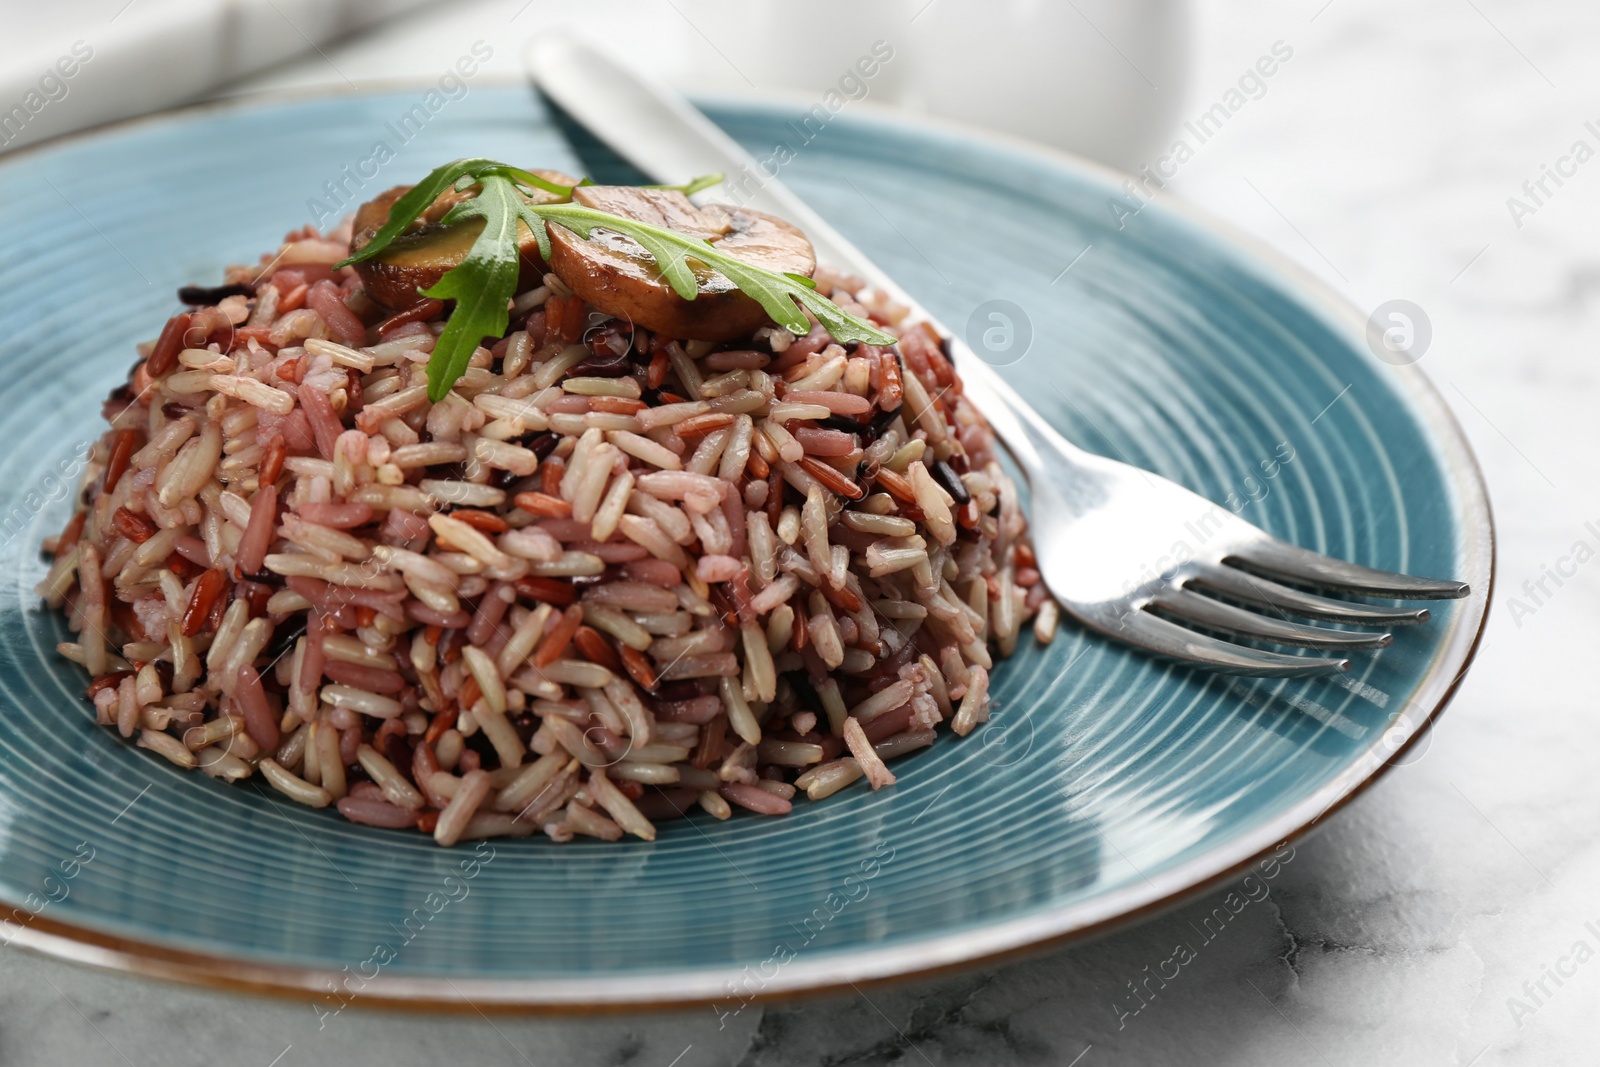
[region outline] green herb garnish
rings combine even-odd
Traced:
[[[662,276],[682,299],[693,300],[699,292],[689,259],[723,274],[746,295],[757,301],[773,320],[801,337],[812,325],[802,310],[809,310],[836,341],[890,345],[897,340],[863,320],[849,315],[815,290],[814,282],[802,275],[772,271],[748,264],[699,238],[569,202],[572,189],[487,158],[456,160],[437,169],[393,204],[387,222],[361,250],[341,263],[340,267],[378,256],[447,189],[479,186],[476,195],[453,206],[440,221],[447,226],[478,217],[485,224],[465,258],[422,295],[457,302],[437,342],[428,369],[430,400],[440,402],[465,372],[474,351],[485,337],[503,337],[509,322],[509,304],[516,291],[520,269],[519,222],[528,224],[547,262],[551,254],[547,223],[562,225],[586,240],[598,228],[633,238],[654,259]],[[524,200],[523,191],[535,189],[564,198],[563,202],[539,204]],[[721,176],[707,176],[681,186],[657,186],[691,193],[715,183]]]
[[[647,185],[642,187],[649,188],[675,190],[689,196],[720,183],[724,180],[724,175],[720,173],[714,173],[700,176],[686,183],[674,185],[662,184]],[[588,183],[586,178],[584,184]]]

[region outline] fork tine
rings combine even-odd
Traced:
[[[1189,581],[1232,599],[1293,615],[1360,625],[1387,626],[1419,624],[1431,618],[1427,608],[1393,608],[1322,597],[1273,582],[1269,579],[1226,566],[1205,569]]]
[[[1269,537],[1236,549],[1227,560],[1272,577],[1332,590],[1399,599],[1454,599],[1467,596],[1471,590],[1467,584],[1455,581],[1421,578],[1374,569],[1340,560]]]
[[[1392,643],[1391,634],[1366,631],[1342,631],[1266,616],[1179,588],[1163,590],[1151,601],[1167,613],[1210,630],[1226,632],[1282,644],[1339,651],[1382,648]]]
[[[1216,671],[1263,677],[1296,677],[1322,675],[1349,670],[1349,660],[1299,657],[1243,646],[1198,633],[1144,610],[1132,610],[1117,619],[1096,623],[1111,636],[1160,655]]]

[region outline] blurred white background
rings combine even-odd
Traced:
[[[184,103],[253,71],[270,66],[419,6],[422,0],[75,0],[71,3],[13,3],[4,4],[0,80],[0,152],[64,133]]]
[[[67,84],[69,94],[38,109],[8,149],[83,127],[180,104],[207,95],[326,84],[359,84],[442,71],[477,37],[487,38],[501,56],[494,76],[515,78],[519,43],[539,28],[566,24],[604,40],[633,61],[685,89],[717,93],[786,90],[814,95],[834,86],[871,42],[884,39],[898,55],[870,88],[875,100],[978,123],[1126,166],[1137,165],[1167,131],[1187,88],[1191,46],[1187,0],[991,0],[814,0],[804,5],[746,0],[596,0],[580,6],[533,0],[468,0],[416,10],[421,0],[90,0],[82,3],[7,11],[7,46],[0,58],[0,108],[21,103],[77,41],[94,55]],[[248,75],[298,54],[305,58],[253,78]],[[1026,28],[1022,33],[996,33],[996,26]],[[49,101],[48,87],[33,99]]]
[[[1271,908],[1250,909],[1185,982],[1120,1029],[1107,1005],[1112,991],[1167,951],[1204,901],[1107,939],[1031,961],[844,1000],[770,1007],[720,1031],[708,1014],[555,1020],[348,1015],[310,1047],[316,1019],[301,1006],[177,989],[0,952],[0,1061],[8,1065],[239,1062],[248,1065],[466,1063],[764,1067],[788,1063],[974,1065],[1348,1064],[1540,1065],[1594,1062],[1600,967],[1582,968],[1531,1006],[1528,991],[1600,915],[1600,798],[1590,757],[1600,746],[1588,676],[1600,615],[1600,570],[1583,569],[1530,617],[1510,605],[1600,519],[1600,395],[1591,340],[1600,321],[1600,163],[1581,167],[1556,184],[1544,177],[1580,141],[1600,150],[1600,6],[1589,0],[1417,0],[1401,6],[1382,0],[861,0],[595,0],[580,7],[525,0],[478,0],[380,16],[366,32],[336,40],[365,5],[285,0],[132,0],[96,0],[58,11],[9,9],[0,69],[0,107],[9,107],[77,39],[97,49],[65,98],[31,117],[29,137],[198,96],[436,77],[477,38],[495,42],[492,78],[519,79],[518,45],[537,28],[563,22],[599,36],[686,89],[728,92],[824,90],[873,39],[893,41],[897,58],[871,88],[870,103],[918,108],[1082,152],[1132,170],[1159,159],[1182,124],[1239,89],[1246,100],[1162,193],[1197,204],[1289,255],[1368,311],[1395,297],[1417,302],[1431,320],[1434,342],[1421,361],[1470,435],[1490,483],[1500,536],[1499,594],[1480,661],[1421,757],[1392,773],[1301,849],[1272,890]],[[170,9],[243,11],[251,29],[234,43],[198,14],[144,46],[127,26],[157,25]],[[1292,53],[1260,87],[1240,79],[1281,47]],[[294,48],[301,58],[262,71]]]

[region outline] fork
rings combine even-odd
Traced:
[[[1042,578],[1064,612],[1092,631],[1166,659],[1218,672],[1265,677],[1315,676],[1349,670],[1348,652],[1386,647],[1393,639],[1386,628],[1428,621],[1428,609],[1382,605],[1321,595],[1331,592],[1397,600],[1454,599],[1469,595],[1467,584],[1381,571],[1329,557],[1276,538],[1197,494],[1151,472],[1087,452],[1066,440],[954,333],[942,327],[886,274],[675,91],[642,78],[610,55],[558,30],[534,38],[523,56],[535,85],[570,117],[653,181],[673,181],[704,172],[745,176],[737,197],[725,183],[702,192],[696,199],[734,203],[787,218],[808,235],[820,262],[860,278],[950,339],[951,356],[969,397],[987,418],[1028,479],[1031,495],[1030,525]],[[1158,567],[1186,533],[1198,542],[1184,562]],[[1315,654],[1290,655],[1258,644],[1297,646]],[[1336,622],[1357,630],[1314,625],[1305,619]]]

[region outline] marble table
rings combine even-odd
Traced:
[[[1600,7],[1568,0],[1521,6],[1506,0],[1206,0],[1195,7],[1196,62],[1184,108],[1198,115],[1279,40],[1294,50],[1275,78],[1183,167],[1167,189],[1285,251],[1367,308],[1401,297],[1426,309],[1434,339],[1423,361],[1471,436],[1492,488],[1500,534],[1499,594],[1480,661],[1428,745],[1296,850],[1270,887],[1147,1001],[1130,997],[1222,894],[1092,943],[947,979],[745,1012],[721,1028],[711,1012],[562,1019],[411,1016],[347,1011],[322,1027],[307,1005],[219,994],[86,970],[18,952],[0,952],[0,1063],[15,1067],[51,1064],[471,1065],[949,1065],[1382,1064],[1497,1065],[1593,1062],[1600,988],[1600,793],[1587,748],[1600,734],[1579,682],[1600,613],[1600,492],[1595,475],[1600,436],[1589,405],[1600,403],[1592,336],[1600,316],[1600,162],[1576,163],[1575,141],[1600,149],[1600,75],[1593,61]],[[399,30],[287,70],[279,85],[432,69],[430,53]]]

